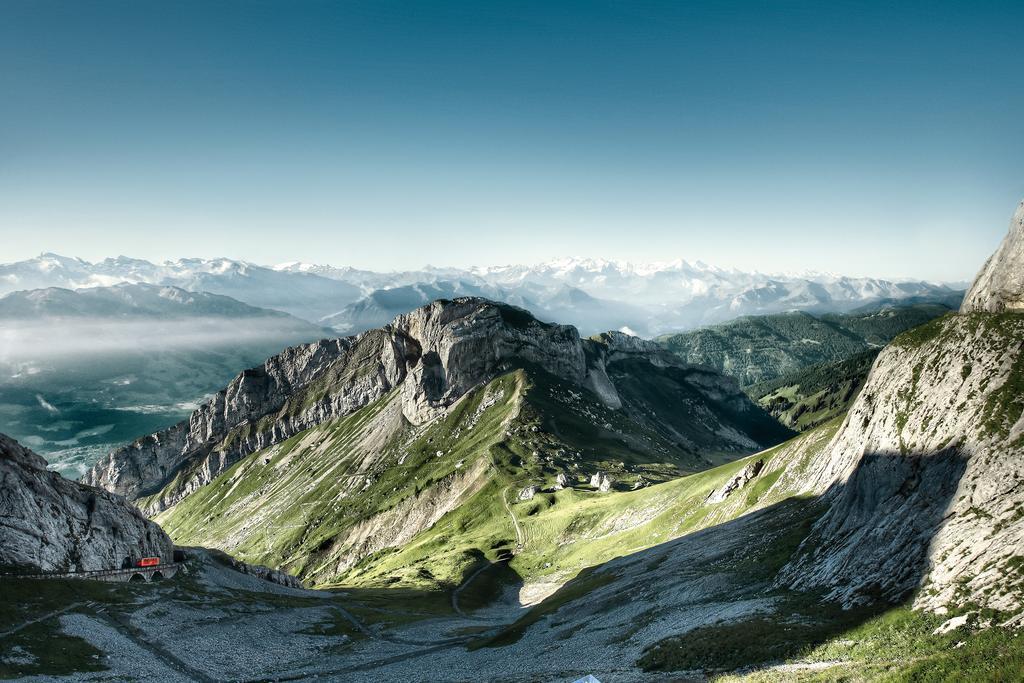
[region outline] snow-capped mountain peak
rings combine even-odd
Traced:
[[[956,291],[946,286],[911,280],[898,281],[810,271],[798,274],[747,272],[678,259],[647,263],[635,263],[613,259],[564,257],[533,265],[516,264],[454,268],[429,266],[413,271],[380,272],[297,261],[283,262],[271,267],[228,258],[182,258],[157,264],[123,255],[96,263],[49,253],[32,259],[0,266],[0,296],[12,291],[56,287],[72,290],[129,283],[149,284],[224,295],[254,306],[284,311],[314,322],[330,316],[332,321],[346,321],[339,331],[359,331],[345,326],[355,319],[376,327],[404,304],[381,301],[423,303],[425,297],[457,296],[468,292],[509,301],[560,322],[575,323],[587,332],[628,327],[641,336],[718,322],[741,315],[795,310],[844,311],[874,302],[919,299],[955,299]],[[393,292],[382,299],[377,292]]]

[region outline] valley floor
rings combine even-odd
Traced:
[[[163,583],[116,585],[76,582],[10,581],[4,591],[16,600],[0,612],[0,676],[28,680],[286,681],[319,678],[348,681],[573,681],[591,672],[605,683],[634,681],[741,680],[962,680],[967,671],[973,680],[1009,680],[1024,667],[1024,651],[1015,632],[996,628],[971,634],[970,626],[940,636],[931,633],[945,619],[900,609],[842,612],[805,595],[771,589],[771,578],[794,549],[819,511],[813,500],[780,505],[619,559],[584,573],[532,608],[521,608],[516,590],[507,589],[500,599],[479,609],[479,590],[491,582],[485,570],[453,600],[450,593],[361,588],[334,592],[289,589],[231,570],[206,553],[195,554],[186,571]]]

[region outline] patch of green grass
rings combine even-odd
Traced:
[[[460,608],[464,611],[472,611],[486,606],[496,601],[509,586],[520,586],[522,582],[519,576],[510,568],[508,560],[512,556],[507,556],[494,563],[488,562],[487,568],[477,574],[470,584],[459,593],[458,600]],[[475,573],[477,568],[471,570]]]
[[[1019,631],[1000,628],[991,628],[968,636],[951,645],[947,644],[951,639],[947,639],[944,647],[938,648],[926,657],[902,666],[895,672],[882,679],[888,681],[914,681],[918,683],[958,683],[962,681],[1009,681],[1020,680],[1024,667],[1024,642]]]
[[[746,502],[748,506],[755,506],[760,499],[778,480],[785,470],[781,467],[765,474],[761,474],[757,479],[753,486],[750,487],[746,495]]]
[[[734,621],[701,626],[680,636],[665,640],[646,650],[637,664],[646,671],[696,671],[719,672],[796,658],[810,652],[813,647],[877,614],[880,608],[862,608],[847,610],[826,602],[816,602],[803,596],[793,596],[781,603],[776,613]]]
[[[0,639],[0,679],[20,679],[30,676],[58,676],[103,671],[108,668],[104,662],[102,653],[83,639],[62,634],[57,619],[53,618],[44,622],[33,624],[10,636]]]
[[[341,636],[349,640],[360,639],[365,637],[363,633],[355,626],[350,618],[341,609],[332,609],[330,617],[328,621],[310,627],[302,632],[309,635],[330,636],[336,637]]]
[[[962,681],[1017,681],[1024,670],[1024,641],[1019,631],[997,627],[979,628],[976,622],[948,633],[936,635],[934,631],[946,618],[901,606],[885,610],[837,633],[830,627],[828,636],[823,642],[786,657],[785,661],[836,663],[821,670],[778,673],[768,669],[747,674],[723,677],[717,680],[746,682],[868,680],[888,682],[955,683]],[[840,624],[848,620],[840,614]]]
[[[893,346],[906,349],[917,349],[942,335],[953,313],[949,313],[904,332],[896,337],[891,342]]]
[[[549,324],[540,322],[535,319],[531,313],[523,309],[503,303],[498,303],[497,307],[503,322],[517,329],[527,329],[534,325],[546,328],[553,327]]]
[[[744,391],[774,417],[789,427],[802,432],[817,426],[846,413],[862,389],[879,349],[871,349],[840,361],[820,364],[788,374],[774,381],[763,382],[747,387]]]

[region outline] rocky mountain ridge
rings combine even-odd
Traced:
[[[998,312],[1024,309],[1024,203],[1022,201],[1011,221],[1009,232],[997,250],[982,268],[966,295],[961,309],[962,313],[977,312]]]
[[[1009,236],[978,277],[961,314],[942,317],[898,337],[880,353],[861,392],[834,439],[805,472],[800,491],[825,497],[830,506],[801,547],[801,554],[779,575],[779,583],[801,590],[824,589],[829,597],[850,606],[882,597],[896,602],[914,594],[916,607],[941,611],[949,606],[990,608],[1009,615],[1024,611],[1024,577],[1019,573],[1024,554],[1024,316],[1014,309],[1016,286],[1024,277],[1024,263],[1017,256],[1015,245],[1024,244],[1024,213],[1018,209]]]
[[[694,401],[717,405],[734,417],[713,437],[722,451],[751,452],[772,432],[776,438],[784,434],[729,381],[712,372],[690,369],[655,345],[618,333],[583,340],[574,327],[540,323],[524,310],[482,299],[469,298],[435,302],[395,319],[389,326],[352,337],[295,347],[244,373],[183,423],[118,450],[96,464],[83,480],[133,498],[161,493],[146,506],[153,513],[176,503],[245,455],[273,445],[314,426],[350,414],[397,390],[402,420],[417,426],[438,418],[468,392],[517,367],[531,366],[596,395],[609,409],[618,410],[630,402],[608,372],[608,365],[638,359],[651,368],[674,368],[695,396]],[[744,433],[743,414],[764,433]],[[635,418],[643,420],[640,405],[633,402]],[[677,433],[673,438],[684,444],[689,437]],[[708,411],[706,420],[720,419]]]

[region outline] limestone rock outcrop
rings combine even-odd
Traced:
[[[538,492],[540,488],[535,485],[531,485],[522,489],[519,493],[518,499],[521,501],[527,501],[532,500]]]
[[[122,568],[125,559],[158,556],[166,563],[173,560],[173,544],[160,527],[144,518],[139,510],[117,495],[72,481],[46,469],[46,460],[0,433],[0,565],[9,570],[47,572],[73,572]]]
[[[1009,232],[997,250],[984,266],[966,295],[961,308],[961,313],[980,312],[995,313],[1008,310],[1024,310],[1024,201],[1019,205],[1010,225]]]
[[[712,503],[718,503],[722,502],[729,496],[736,491],[743,488],[752,480],[759,475],[764,466],[764,459],[757,459],[745,466],[742,470],[737,473],[718,489],[709,494],[707,502]]]
[[[590,478],[590,485],[601,492],[606,492],[610,491],[615,481],[606,472],[597,472]]]
[[[1024,311],[1017,312],[1016,283],[1024,282],[1024,262],[1020,258],[1020,220],[1024,214],[1018,210],[1015,230],[982,272],[961,315],[946,316],[900,336],[879,354],[864,388],[826,452],[803,473],[804,493],[818,496],[829,505],[792,562],[780,573],[778,584],[797,589],[824,589],[829,597],[849,605],[881,598],[898,601],[915,594],[915,606],[933,610],[970,603],[1014,613],[1024,609],[1017,566],[1024,555]]]

